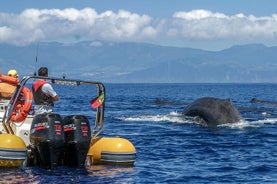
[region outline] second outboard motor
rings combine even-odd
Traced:
[[[42,167],[46,169],[55,169],[57,165],[62,165],[62,157],[64,149],[64,138],[63,123],[62,119],[60,115],[55,113],[46,113],[40,114],[35,116],[32,123],[31,127],[30,136],[30,141],[32,145],[33,149],[32,149],[34,160],[34,164]]]
[[[69,116],[64,117],[64,124],[65,146],[65,150],[64,161],[65,165],[70,166],[81,167],[85,165],[86,156],[90,146],[91,136],[90,124],[88,119],[85,116],[81,115],[73,115]]]

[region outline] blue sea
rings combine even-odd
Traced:
[[[134,166],[99,165],[82,168],[71,168],[63,166],[59,167],[55,170],[46,170],[36,167],[0,168],[0,183],[105,183],[160,183],[271,183],[277,183],[277,84],[105,84],[106,90],[105,126],[101,136],[119,136],[130,140],[136,148],[137,156]],[[183,109],[190,103],[199,98],[207,96],[222,98],[230,98],[241,113],[245,120],[231,125],[223,125],[216,127],[208,127],[200,125],[197,121],[192,118],[182,116]],[[65,95],[55,106],[56,111],[62,114],[83,114],[89,116],[93,124],[93,114],[91,109],[85,108],[93,96],[92,92],[88,93],[83,89],[79,92],[74,92],[67,88],[57,88],[56,88],[60,96]],[[158,104],[154,103],[156,99],[174,102],[167,104]],[[262,99],[261,103],[250,102],[252,98]],[[67,99],[71,103],[66,103]]]

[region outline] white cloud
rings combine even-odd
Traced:
[[[205,10],[201,10],[202,9],[198,10],[193,10],[189,12],[176,12],[173,16],[173,17],[178,18],[180,18],[190,20],[197,20],[211,18],[227,18],[227,16],[221,13],[214,13],[210,11]]]
[[[0,43],[9,43],[19,45],[24,45],[35,42],[53,40],[64,40],[69,39],[74,40],[96,40],[129,41],[162,42],[162,40],[170,41],[171,39],[185,42],[193,40],[196,41],[213,41],[224,40],[261,42],[276,41],[277,35],[277,13],[270,16],[258,17],[251,15],[245,15],[241,13],[233,15],[226,15],[222,13],[205,10],[194,10],[187,12],[183,11],[175,12],[171,18],[156,19],[147,15],[141,15],[124,10],[119,10],[118,12],[108,11],[97,13],[93,8],[85,8],[80,10],[72,8],[66,9],[27,9],[19,14],[0,13]]]
[[[224,39],[251,40],[276,39],[276,37],[273,33],[277,31],[277,25],[276,14],[268,17],[256,17],[252,15],[246,16],[240,13],[232,16],[228,16],[221,13],[213,13],[209,11],[203,10],[195,10],[190,12],[176,12],[173,16],[173,20],[169,30],[168,35],[174,37],[180,37],[190,39],[194,39],[198,40],[205,39]]]
[[[99,47],[103,45],[100,41],[92,41],[90,44],[90,46]]]

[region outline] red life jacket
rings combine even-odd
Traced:
[[[38,80],[33,84],[32,88],[33,92],[34,101],[36,105],[43,105],[54,106],[54,101],[53,103],[52,97],[46,94],[42,91],[42,86],[45,84],[47,84],[47,82],[43,80]]]

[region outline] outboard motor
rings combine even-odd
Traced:
[[[90,146],[91,136],[90,124],[88,119],[85,116],[81,115],[72,115],[70,116],[66,116],[63,121],[64,127],[65,143],[65,147],[64,164],[68,166],[83,167],[85,164],[86,157]]]
[[[63,123],[62,119],[60,115],[55,113],[44,113],[35,116],[32,123],[31,127],[30,136],[30,141],[32,145],[32,149],[33,159],[31,162],[35,165],[40,166],[46,169],[55,169],[58,165],[62,165],[62,157],[64,149],[64,138]]]

